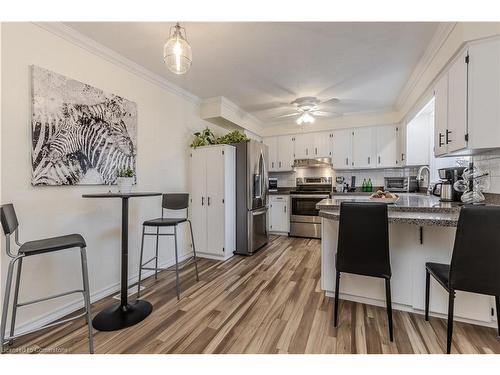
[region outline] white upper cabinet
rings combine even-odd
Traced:
[[[453,155],[471,155],[493,149],[500,148],[500,38],[472,42],[462,51],[458,55],[446,69],[442,77],[435,83],[435,143],[434,152],[436,156]]]
[[[395,167],[399,166],[398,161],[398,138],[399,140],[398,127],[395,125],[385,125],[383,126],[376,127],[376,165],[378,168]]]
[[[294,159],[294,136],[286,135],[282,136],[265,137],[262,142],[267,145],[269,150],[269,162],[268,169],[270,172],[287,171],[291,171]]]
[[[447,151],[445,140],[448,120],[448,74],[444,74],[437,82],[434,89],[435,103],[435,114],[434,137],[434,152],[435,156],[444,155]]]
[[[464,50],[452,64],[448,72],[448,111],[447,128],[444,135],[444,142],[447,148],[447,152],[451,152],[463,149],[467,147],[466,137],[467,131],[467,60],[468,52]],[[498,88],[498,80],[497,85]]]
[[[352,157],[351,166],[355,168],[371,168],[375,166],[374,154],[375,152],[375,138],[374,136],[376,129],[372,127],[363,127],[361,128],[352,129]]]
[[[352,168],[351,144],[352,138],[352,129],[341,129],[339,130],[334,130],[333,133],[332,149],[333,153],[332,160],[333,168],[338,169],[347,169]]]
[[[331,157],[330,152],[330,136],[331,132],[318,132],[313,134],[313,156],[318,158],[323,157]]]
[[[314,158],[314,143],[313,145],[314,139],[312,133],[304,133],[302,134],[297,134],[294,136],[295,140],[294,146],[295,154],[295,159],[301,159]]]
[[[269,163],[268,167],[268,171],[278,171],[278,137],[265,137],[262,142],[268,146]]]
[[[411,165],[407,163],[407,151],[408,147],[407,140],[411,138],[407,137],[408,132],[407,129],[408,124],[406,122],[402,121],[398,126],[399,126],[399,134],[398,138],[399,148],[398,155],[399,165],[402,166]],[[424,164],[428,164],[428,161],[427,163]],[[428,140],[427,143],[428,145]]]
[[[294,154],[294,136],[286,135],[277,137],[277,171],[289,171],[293,170],[293,165],[295,157]]]
[[[468,83],[468,132],[469,136],[468,147],[471,149],[477,149],[500,148],[500,39],[495,39],[473,43],[469,46]]]

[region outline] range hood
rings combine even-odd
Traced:
[[[317,168],[332,167],[332,162],[330,157],[325,157],[321,158],[299,159],[295,159],[294,162],[293,167],[296,168]]]

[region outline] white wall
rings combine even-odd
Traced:
[[[1,31],[2,106],[1,153],[2,178],[1,183],[2,203],[14,202],[20,223],[21,241],[78,232],[87,240],[91,291],[94,300],[117,290],[120,277],[120,200],[82,199],[81,194],[108,191],[106,186],[34,187],[30,184],[31,169],[30,158],[30,65],[34,64],[137,102],[138,116],[137,191],[179,192],[188,191],[189,144],[192,132],[209,125],[198,118],[198,105],[128,70],[34,24],[26,23],[3,23]],[[46,256],[28,258],[23,269],[20,298],[24,300],[79,287],[81,282],[79,256],[78,251],[64,251]],[[160,197],[130,199],[129,250],[129,275],[132,279],[137,276],[141,225],[143,219],[157,217],[160,213]],[[27,323],[46,317],[47,312],[62,314],[80,305],[76,296],[61,299],[20,309],[18,322],[26,327]],[[161,263],[170,263],[173,259],[173,239],[162,240]],[[7,256],[2,251],[2,295],[5,282]],[[180,241],[181,253],[186,254],[189,244],[185,231]],[[146,241],[146,247],[152,255],[153,237]],[[211,128],[220,134],[227,131],[210,124]]]

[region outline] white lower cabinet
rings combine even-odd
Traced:
[[[225,260],[232,256],[236,245],[236,230],[235,167],[236,148],[229,145],[217,145],[213,146],[200,147],[193,150],[191,154],[191,205],[190,210],[197,256],[213,259]]]
[[[288,234],[290,227],[290,206],[289,195],[270,195],[269,222],[269,232],[279,234]]]

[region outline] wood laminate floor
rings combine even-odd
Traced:
[[[331,322],[333,303],[320,288],[320,240],[273,237],[271,243],[252,257],[235,256],[223,263],[204,259],[199,260],[200,282],[195,281],[193,268],[189,266],[182,271],[181,278],[182,299],[177,301],[175,291],[175,273],[162,271],[156,281],[151,277],[145,281],[146,288],[141,297],[154,305],[154,312],[140,324],[120,331],[110,332],[94,331],[95,353],[445,353],[446,321],[433,317],[427,323],[421,315],[394,311],[394,342],[389,342],[385,309],[346,301],[340,303],[339,327],[335,329]],[[88,348],[84,319],[80,319],[52,329],[18,339],[11,348],[13,352],[31,352],[86,353]],[[500,353],[500,342],[494,329],[456,322],[452,353]],[[93,304],[93,314],[117,301],[109,297]]]

